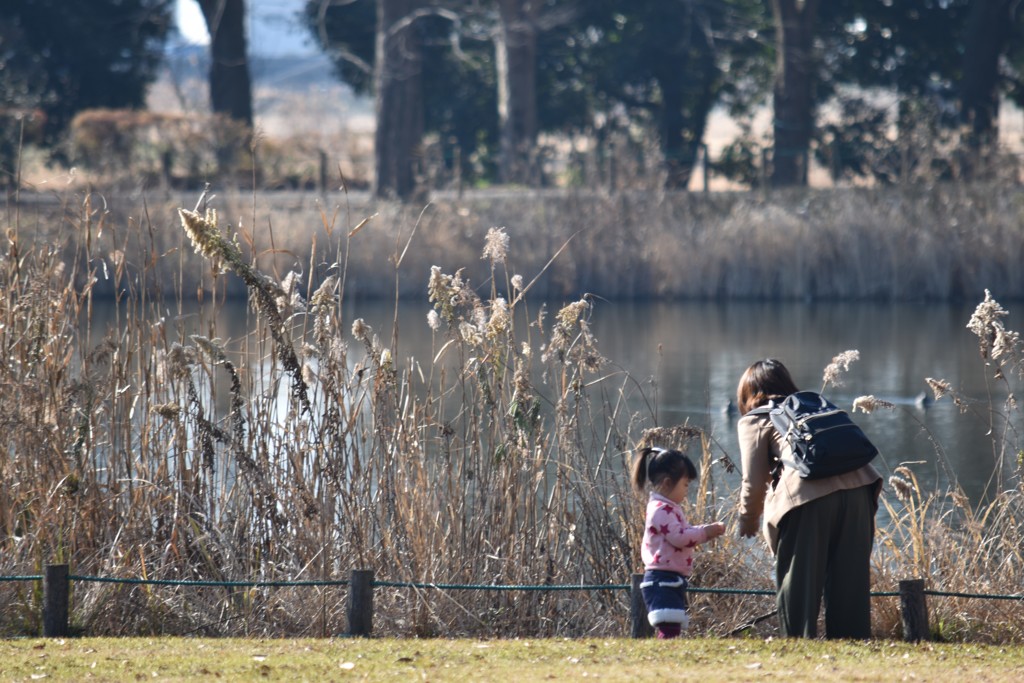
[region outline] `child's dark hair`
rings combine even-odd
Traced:
[[[698,474],[695,466],[688,456],[679,450],[656,447],[645,447],[639,454],[633,465],[632,472],[632,481],[637,490],[642,491],[647,483],[656,488],[666,480],[673,485],[684,477],[692,481],[697,481]]]

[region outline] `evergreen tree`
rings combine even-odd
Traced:
[[[0,20],[0,81],[6,107],[40,108],[46,115],[45,142],[53,143],[79,111],[90,108],[137,108],[144,104],[146,92],[163,58],[163,44],[171,25],[172,0],[91,0],[80,2],[67,2],[63,0],[6,0]]]
[[[594,0],[580,4],[581,13],[571,40],[582,62],[581,70],[594,110],[612,118],[617,110],[625,110],[633,121],[647,121],[664,159],[667,188],[687,188],[713,106],[727,103],[739,112],[761,97],[751,73],[763,67],[768,54],[762,40],[766,18],[760,2],[743,0]]]

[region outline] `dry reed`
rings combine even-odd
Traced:
[[[662,428],[643,408],[645,386],[610,368],[590,330],[591,301],[579,297],[546,319],[523,294],[549,274],[540,266],[528,286],[512,264],[513,245],[502,229],[492,228],[486,241],[484,279],[491,291],[482,298],[466,273],[437,266],[416,276],[431,298],[434,359],[403,359],[397,328],[385,339],[360,320],[349,320],[343,296],[350,254],[381,222],[342,233],[326,212],[309,256],[308,273],[332,259],[327,277],[309,279],[304,300],[295,273],[275,278],[258,267],[264,256],[240,225],[225,231],[214,212],[181,211],[182,225],[203,259],[188,254],[183,235],[171,250],[148,222],[129,226],[124,235],[88,202],[67,221],[66,244],[26,240],[13,225],[2,258],[0,414],[7,441],[0,478],[0,575],[36,573],[48,562],[69,562],[74,574],[130,578],[268,581],[345,579],[354,568],[373,568],[378,580],[408,583],[565,585],[624,584],[638,567],[642,506],[624,474],[634,448],[653,441],[691,450],[703,464],[691,518],[733,520],[736,493],[719,487],[708,435],[686,426]],[[902,577],[925,575],[932,589],[1015,593],[1021,584],[1022,489],[1006,482],[986,504],[972,509],[960,495],[921,492],[909,466],[903,469],[905,499],[884,498],[893,528],[879,531],[874,588],[891,591]],[[93,634],[332,635],[346,630],[344,588],[183,587],[75,582],[72,619],[76,629]],[[624,591],[442,591],[404,587],[377,590],[375,628],[381,634],[426,636],[603,635],[627,632],[628,597]],[[936,627],[945,638],[1021,640],[1022,617],[1003,603],[942,598],[932,603]],[[770,588],[770,556],[729,534],[703,550],[694,587]],[[236,341],[217,338],[217,315],[231,300],[204,301],[195,334],[175,319],[192,281],[212,280],[216,292],[230,272],[246,285],[250,334]],[[694,593],[694,631],[722,634],[773,608],[773,598]],[[40,595],[29,584],[0,585],[0,614],[6,635],[36,632]],[[94,285],[105,277],[116,282],[118,319],[109,332],[91,329]],[[876,601],[875,632],[895,635],[900,620],[891,601]],[[401,293],[406,238],[374,262],[391,264],[396,295]],[[1014,358],[1004,344],[990,362]],[[167,260],[178,264],[179,273],[164,277]],[[773,633],[767,620],[751,630]],[[149,255],[135,263],[125,253]]]

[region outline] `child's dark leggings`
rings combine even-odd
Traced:
[[[655,627],[658,639],[668,639],[675,638],[681,635],[681,623],[658,623]]]

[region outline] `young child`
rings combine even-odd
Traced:
[[[681,451],[654,447],[642,449],[633,466],[632,480],[638,491],[643,491],[648,484],[651,490],[646,510],[646,521],[642,550],[645,572],[641,588],[648,611],[648,620],[655,628],[659,639],[675,638],[687,627],[689,622],[686,591],[691,573],[695,546],[722,535],[726,526],[720,522],[697,526],[689,525],[680,506],[687,496],[690,483],[697,480],[697,471],[692,461]]]

